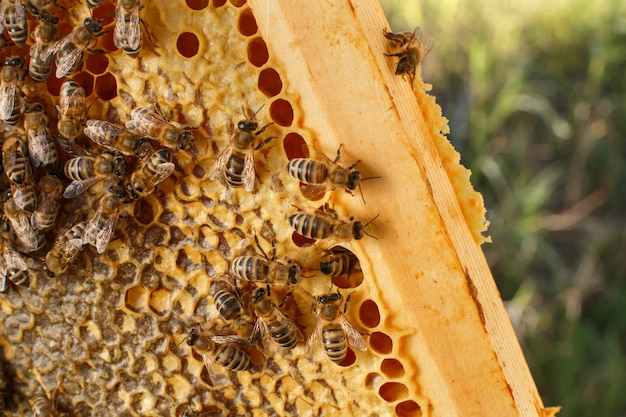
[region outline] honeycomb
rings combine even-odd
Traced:
[[[12,287],[0,297],[0,341],[5,382],[5,415],[28,415],[34,396],[59,394],[58,409],[71,415],[162,416],[170,415],[243,416],[323,415],[412,416],[429,415],[429,400],[420,394],[415,363],[401,359],[402,345],[413,330],[393,325],[381,296],[384,289],[369,272],[371,260],[349,241],[340,245],[358,256],[361,268],[332,279],[316,270],[320,257],[338,243],[333,241],[312,241],[294,233],[286,218],[299,210],[311,210],[328,202],[340,216],[349,216],[340,202],[347,198],[342,190],[312,197],[284,169],[289,159],[316,154],[315,133],[303,127],[306,118],[294,86],[289,85],[259,32],[253,13],[244,0],[180,0],[176,2],[146,2],[140,14],[151,34],[136,60],[114,47],[110,24],[96,46],[106,53],[86,53],[83,70],[71,77],[85,87],[90,118],[122,123],[129,120],[132,108],[157,103],[177,121],[194,127],[195,142],[191,150],[172,152],[176,170],[153,193],[125,207],[109,245],[102,255],[89,247],[65,273],[49,280],[42,271],[43,252],[28,256],[30,287]],[[291,351],[251,349],[253,366],[250,371],[233,372],[216,366],[230,381],[223,385],[212,385],[200,355],[184,343],[191,327],[198,326],[206,333],[222,327],[237,332],[218,315],[211,294],[211,284],[227,280],[230,263],[235,256],[276,250],[276,259],[292,259],[304,266],[302,282],[292,289],[282,309],[308,336],[316,320],[312,312],[313,296],[338,290],[350,297],[345,316],[367,338],[366,352],[349,349],[346,359],[338,365],[330,361],[318,345],[312,357],[305,355],[303,342]],[[254,192],[230,188],[208,176],[219,152],[227,146],[236,123],[257,110],[256,119],[261,127],[271,122],[260,138],[276,137],[255,153],[256,182]],[[98,184],[77,199],[65,200],[54,231],[46,235],[49,248],[57,235],[91,214],[104,190]],[[53,73],[47,81],[39,84],[26,80],[23,88],[32,101],[43,103],[54,131],[60,84]],[[90,13],[83,4],[74,4],[67,11],[59,10],[61,36],[66,35]],[[111,24],[116,5],[105,0],[93,14]],[[358,160],[358,149],[343,148],[342,164]],[[288,288],[275,287],[271,290],[276,304],[287,295]],[[322,149],[329,157],[337,150]],[[369,228],[376,235],[376,221]]]

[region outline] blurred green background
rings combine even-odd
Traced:
[[[423,62],[422,77],[430,84],[451,125],[450,140],[461,154],[464,165],[472,170],[472,184],[484,195],[493,242],[483,247],[546,406],[562,405],[561,417],[626,417],[626,149],[626,0],[523,0],[381,0],[394,31],[411,31],[419,25],[426,37],[434,38],[434,48]]]

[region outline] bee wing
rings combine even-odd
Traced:
[[[28,267],[25,261],[21,255],[9,245],[5,244],[3,256],[4,260],[4,271],[8,271],[10,269],[18,269],[21,271],[27,271]]]
[[[363,337],[359,331],[354,327],[341,312],[339,317],[340,323],[346,334],[347,340],[350,345],[358,350],[363,351],[367,351],[367,346],[365,341]]]
[[[16,12],[16,26],[22,27],[25,25],[26,21],[25,11],[22,3],[20,0],[16,0],[14,3]]]
[[[34,167],[38,167],[46,160],[46,156],[45,149],[48,140],[46,131],[45,124],[41,123],[34,132],[31,130],[28,131],[28,143],[29,155],[31,162]]]
[[[60,104],[58,107],[58,111],[61,116],[67,113],[72,103],[77,102],[84,103],[85,99],[85,92],[83,88],[75,88],[71,90],[69,95],[63,94],[60,97]]]
[[[46,62],[48,61],[59,51],[61,44],[60,42],[54,42],[46,46],[40,48],[35,52],[38,52],[37,58],[39,61]]]
[[[139,14],[140,8],[136,7],[132,12],[128,26],[126,28],[126,40],[129,44],[130,48],[135,49],[139,48],[141,43],[141,33],[140,18]]]
[[[92,177],[86,180],[78,181],[76,180],[69,184],[63,193],[64,198],[69,199],[73,198],[83,193],[92,186],[103,179],[99,177]]]
[[[319,315],[318,315],[312,332],[307,340],[305,347],[305,354],[310,356],[312,352],[313,346],[319,344],[321,339],[321,335],[324,322],[324,319]]]
[[[7,277],[3,274],[1,275],[0,276],[0,293],[4,293],[7,289],[8,285]],[[1,262],[0,261],[0,266],[2,266]],[[7,270],[5,269],[3,268],[3,270]],[[2,19],[0,19],[0,20],[4,20]]]
[[[102,254],[106,249],[110,241],[113,234],[117,215],[111,215],[106,221],[104,225],[101,230],[97,233],[96,237],[95,246],[99,254]]]
[[[126,20],[126,15],[125,10],[126,10],[123,6],[123,2],[118,2],[118,3],[114,28],[113,37],[113,41],[116,48],[122,48],[124,41],[127,37]]]
[[[260,337],[265,351],[269,351],[271,349],[269,333],[268,332],[267,326],[264,320],[260,317],[258,317],[253,328],[253,330],[249,340],[250,343],[257,340]]]
[[[0,119],[7,120],[11,115],[16,104],[17,96],[17,84],[13,82],[3,82],[0,86]]]
[[[208,337],[214,342],[218,344],[227,344],[242,345],[246,343],[246,340],[239,335],[234,334],[232,335],[212,335]]]
[[[244,163],[244,168],[242,174],[242,178],[245,190],[249,192],[253,191],[254,187],[255,179],[255,175],[254,154],[253,150],[249,150],[245,158]]]
[[[83,240],[79,238],[69,240],[66,244],[65,249],[67,256],[70,259],[74,258],[80,251],[83,248],[84,244]]]
[[[211,358],[208,354],[202,354],[203,361],[206,368],[208,376],[213,386],[223,385],[226,381],[226,376],[217,373],[213,366],[213,362]]]
[[[223,174],[224,168],[227,162],[230,158],[232,154],[233,150],[233,142],[232,139],[225,149],[221,152],[212,168],[209,173],[209,178],[212,180],[217,180]]]
[[[278,306],[274,305],[273,307],[274,311],[278,318],[281,323],[285,323],[293,329],[297,336],[297,341],[302,341],[304,338],[302,333],[300,329],[297,325],[294,320],[282,313],[278,307]]]
[[[161,163],[161,164],[157,165],[155,175],[153,179],[153,187],[155,187],[162,182],[172,174],[175,168],[175,164],[171,162]]]
[[[74,66],[83,56],[85,46],[77,46],[69,52],[67,56],[57,63],[57,68],[55,74],[57,78],[62,78],[68,75],[72,70]],[[60,42],[68,42],[63,40]],[[58,48],[61,49],[62,45]]]

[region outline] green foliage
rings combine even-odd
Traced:
[[[422,76],[432,87],[451,125],[450,138],[473,173],[472,183],[484,195],[491,226],[489,231],[494,243],[483,247],[546,405],[563,405],[562,417],[626,416],[626,398],[622,392],[626,379],[626,263],[622,260],[626,250],[625,218],[626,198],[626,147],[623,136],[626,130],[626,1],[573,0],[507,2],[492,0],[382,0],[394,31],[411,30],[418,24],[425,35],[434,38],[435,46],[423,63]]]

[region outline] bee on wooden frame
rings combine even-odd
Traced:
[[[349,345],[358,350],[365,351],[367,348],[366,342],[361,334],[348,320],[344,315],[347,310],[347,306],[350,296],[345,302],[343,313],[341,310],[342,298],[341,293],[337,292],[322,295],[315,297],[314,312],[317,316],[313,330],[307,341],[305,348],[306,355],[310,355],[314,346],[321,342],[324,348],[326,354],[330,360],[338,364],[345,359]]]
[[[400,58],[397,64],[395,74],[400,75],[408,74],[412,87],[417,68],[425,56],[429,53],[433,46],[433,41],[429,38],[424,38],[420,28],[416,27],[414,32],[400,32],[398,33],[388,32],[386,28],[383,31],[384,36],[396,46],[400,48],[399,52],[391,54],[384,54],[387,56]]]
[[[301,212],[293,214],[289,217],[289,221],[294,230],[299,234],[306,237],[317,240],[324,239],[349,240],[353,239],[360,240],[366,235],[374,237],[364,230],[378,215],[371,219],[368,223],[364,224],[360,221],[356,220],[352,217],[345,219],[340,219],[335,213],[330,211],[326,205],[323,210],[312,213]]]
[[[255,142],[256,136],[262,133],[271,123],[264,126],[255,132],[258,127],[258,123],[254,119],[262,107],[251,115],[247,116],[244,109],[244,116],[248,118],[237,122],[237,130],[231,137],[229,144],[219,155],[209,174],[210,179],[215,180],[223,178],[229,186],[235,188],[243,186],[246,191],[250,192],[254,190],[255,176],[255,171],[254,152],[264,146],[275,137],[270,137],[255,146]]]
[[[340,153],[342,145],[340,145],[335,159],[331,160],[320,152],[318,158],[321,160],[308,158],[297,158],[291,159],[287,165],[287,169],[290,175],[302,183],[309,185],[312,189],[306,193],[311,195],[313,199],[318,195],[322,195],[327,191],[342,188],[350,194],[360,186],[360,181],[379,177],[361,178],[361,173],[354,168],[361,161],[357,161],[348,167],[343,167],[339,164],[340,158]]]

